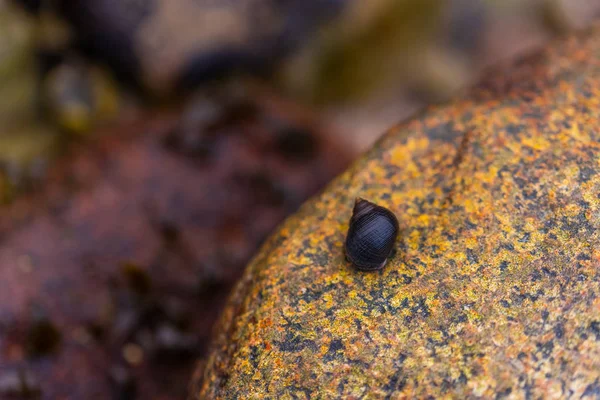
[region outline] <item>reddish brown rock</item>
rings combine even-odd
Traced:
[[[261,97],[255,100],[214,96],[207,100],[198,100],[181,118],[168,115],[125,126],[91,143],[75,145],[36,192],[0,209],[0,377],[7,375],[7,391],[15,391],[21,375],[37,380],[35,389],[45,399],[67,398],[80,399],[137,398],[179,399],[185,396],[195,358],[203,356],[208,334],[230,287],[254,251],[274,226],[326,183],[347,164],[350,156],[342,145],[331,143],[313,122],[287,106]]]

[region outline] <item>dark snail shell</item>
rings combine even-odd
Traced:
[[[348,232],[345,243],[345,251],[347,260],[351,262],[355,267],[361,270],[377,270],[383,268],[393,248],[398,232],[398,222],[396,217],[390,210],[360,198],[357,198],[354,207],[352,216],[350,220]]]

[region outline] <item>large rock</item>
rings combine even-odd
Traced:
[[[600,27],[590,33],[558,43],[542,54],[490,79],[463,99],[448,106],[435,107],[388,133],[367,155],[281,227],[251,263],[225,311],[212,353],[192,384],[192,398],[378,398],[432,397],[597,398],[600,394],[600,157],[600,62]],[[381,272],[365,273],[353,269],[343,257],[343,242],[356,195],[390,207],[398,216],[402,230],[395,255]]]

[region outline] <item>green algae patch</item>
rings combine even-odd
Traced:
[[[432,107],[416,118],[390,131],[370,152],[283,225],[250,264],[225,311],[208,362],[197,371],[190,398],[344,398],[477,397],[554,398],[596,396],[600,391],[600,61],[600,27],[589,32],[553,44],[548,50],[505,71],[499,71],[465,97],[445,106]],[[343,244],[354,200],[359,195],[391,209],[398,217],[401,229],[395,253],[383,270],[373,273],[358,272],[344,259]]]

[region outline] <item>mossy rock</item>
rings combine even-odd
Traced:
[[[390,131],[370,152],[280,228],[251,263],[225,311],[212,353],[192,384],[191,398],[380,398],[431,397],[597,398],[600,394],[600,134],[600,26],[588,33],[553,44],[547,51],[495,75],[466,96],[449,105],[430,108],[420,116]],[[355,196],[360,196],[390,208],[399,217],[401,233],[395,254],[384,269],[375,273],[358,272],[344,259],[343,244]]]

